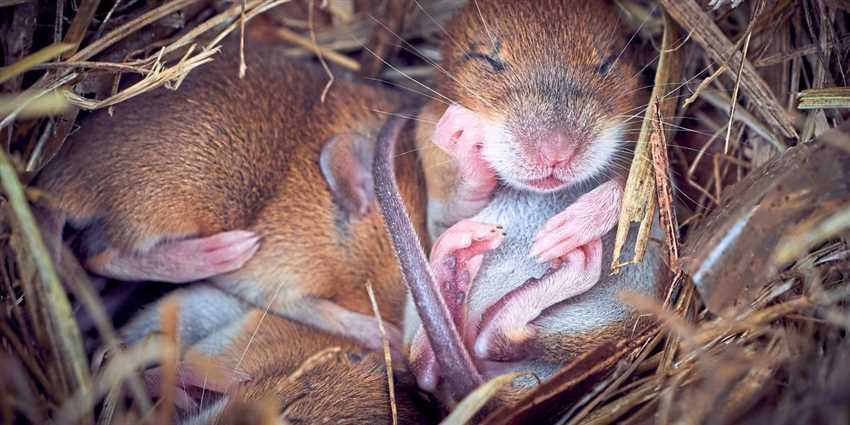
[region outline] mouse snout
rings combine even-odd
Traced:
[[[544,167],[555,168],[569,163],[575,155],[576,151],[576,143],[573,137],[568,136],[560,132],[555,132],[540,139],[537,144],[537,149],[540,166]]]
[[[584,141],[589,138],[582,135],[580,131],[560,129],[546,129],[534,128],[526,130],[514,127],[511,133],[511,143],[515,148],[515,154],[512,160],[515,164],[512,168],[513,172],[510,176],[522,186],[532,190],[545,192],[559,189],[572,182],[575,170],[582,154]]]

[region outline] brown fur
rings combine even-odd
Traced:
[[[468,4],[446,27],[448,35],[443,42],[441,69],[437,73],[437,92],[467,108],[494,118],[502,118],[531,132],[559,119],[569,105],[568,99],[576,94],[597,95],[599,113],[614,116],[619,111],[629,111],[641,104],[643,93],[637,90],[639,83],[638,70],[628,51],[619,57],[627,39],[611,2],[595,0],[549,0],[527,1],[501,0],[479,0]],[[450,200],[457,185],[457,171],[449,156],[431,144],[432,125],[419,125],[416,137],[426,176],[429,199]],[[447,106],[444,102],[433,100],[423,109],[422,117],[425,122],[437,122]],[[596,70],[612,58],[619,59],[610,74],[604,75]],[[478,54],[488,54],[503,64],[503,69],[499,71]],[[575,128],[582,133],[591,134],[596,128]],[[494,48],[493,38],[498,41],[498,49]],[[533,115],[535,122],[527,121]]]
[[[241,385],[233,392],[222,416],[226,419],[229,410],[236,408],[246,400],[260,400],[271,395],[279,410],[281,419],[294,424],[330,423],[337,424],[388,423],[391,415],[385,364],[381,354],[343,350],[339,351],[330,350],[320,353],[306,361],[299,369],[293,372],[272,365],[255,381]],[[396,377],[396,401],[400,423],[423,423],[425,417],[418,413],[413,403],[415,384],[409,378],[400,382]]]
[[[82,229],[89,261],[103,260],[105,256],[143,252],[162,240],[208,235],[227,230],[242,229],[258,232],[263,238],[259,252],[239,271],[212,279],[224,289],[244,295],[250,302],[264,302],[276,295],[281,303],[309,297],[328,299],[354,311],[372,315],[363,283],[372,282],[382,311],[391,323],[399,323],[404,292],[389,243],[382,231],[382,219],[376,208],[357,222],[346,222],[332,201],[316,162],[324,141],[338,133],[354,131],[369,137],[375,134],[385,116],[373,110],[389,111],[399,108],[400,99],[380,88],[337,81],[322,104],[319,97],[327,80],[323,73],[310,65],[284,62],[272,47],[253,48],[249,44],[247,52],[248,75],[242,80],[237,77],[237,55],[233,49],[222,52],[211,65],[191,73],[177,92],[162,89],[116,107],[113,118],[102,111],[86,122],[39,177],[37,184],[53,195],[73,226]],[[414,155],[403,155],[398,159],[402,190],[418,225],[424,225],[424,217],[415,205],[423,202]]]
[[[265,315],[259,310],[252,310],[245,321],[241,331],[216,359],[221,365],[242,371],[252,378],[248,381],[237,385],[229,394],[226,406],[216,422],[220,424],[245,423],[273,423],[278,419],[291,424],[308,423],[358,424],[367,422],[388,423],[391,415],[385,362],[381,353],[369,353],[350,341],[277,316]],[[426,417],[418,413],[414,406],[415,384],[402,370],[396,370],[396,400],[401,423],[423,423]]]
[[[245,373],[251,378],[227,395],[233,406],[225,410],[221,423],[268,420],[268,399],[293,422],[331,417],[334,423],[361,423],[389,418],[385,366],[378,354],[365,355],[363,348],[353,341],[261,310],[272,300],[296,304],[307,298],[325,299],[367,316],[373,315],[364,284],[371,281],[385,321],[397,325],[401,320],[405,290],[377,207],[362,217],[349,219],[333,200],[318,165],[321,149],[330,137],[352,131],[372,139],[386,116],[374,110],[391,111],[401,108],[401,98],[377,87],[354,83],[339,74],[324,103],[319,98],[327,80],[322,70],[307,64],[286,62],[269,46],[247,48],[248,75],[239,80],[237,55],[232,42],[213,63],[190,74],[177,92],[160,90],[117,106],[113,117],[101,111],[85,122],[36,182],[55,198],[55,203],[79,234],[81,252],[88,264],[143,252],[162,242],[238,229],[255,231],[263,237],[259,251],[241,270],[209,279],[226,291],[240,296],[261,309],[249,310],[233,340],[221,339],[222,351],[213,356],[217,364]],[[422,178],[415,155],[400,155],[397,162],[402,192],[419,230],[424,229]],[[341,348],[340,358],[295,379],[290,376],[307,358],[332,346]],[[400,385],[399,405],[404,422],[412,423],[413,410]]]

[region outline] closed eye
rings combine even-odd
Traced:
[[[501,42],[498,38],[491,43],[492,49],[489,53],[483,53],[480,48],[483,44],[478,42],[473,42],[469,44],[469,47],[463,58],[465,60],[473,59],[474,60],[482,60],[487,62],[494,72],[500,72],[506,69],[506,63],[500,58]]]
[[[464,55],[466,59],[471,59],[482,60],[486,61],[491,68],[496,72],[502,72],[505,68],[505,63],[499,59],[498,59],[486,54],[478,52],[468,52]]]
[[[611,71],[617,60],[618,56],[612,54],[606,58],[603,62],[598,65],[596,71],[600,75],[607,75]]]

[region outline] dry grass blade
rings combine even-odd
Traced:
[[[20,104],[0,121],[0,130],[10,125],[18,116],[20,112],[24,110],[33,102],[38,101],[41,97],[46,96],[72,80],[78,76],[75,74],[69,74],[57,81],[53,85],[41,90],[30,92],[20,103]]]
[[[94,379],[91,391],[75,393],[62,404],[54,416],[53,423],[57,425],[64,424],[74,424],[93,410],[97,402],[113,388],[120,385],[130,376],[135,374],[144,368],[161,360],[163,353],[168,352],[174,353],[178,350],[167,341],[157,338],[150,338],[110,357],[103,369]]]
[[[178,357],[180,352],[179,321],[180,304],[176,299],[170,299],[161,306],[159,320],[162,336],[168,343],[165,348],[171,348],[162,351],[160,367],[160,398],[157,419],[157,423],[168,424],[172,422],[175,406],[175,399],[178,382]]]
[[[0,116],[8,117],[13,115],[17,118],[25,119],[59,114],[67,110],[70,105],[63,93],[55,91],[42,95],[27,93],[12,96],[0,95]]]
[[[797,107],[802,110],[815,109],[844,108],[850,108],[850,87],[833,87],[835,88],[817,89],[811,89],[800,92],[797,97],[799,102]]]
[[[73,50],[75,51],[85,36],[97,10],[101,0],[84,0],[81,1],[74,18],[65,35],[64,41],[69,44],[73,45]],[[70,54],[65,54],[65,58],[70,57]]]
[[[734,122],[740,122],[744,124],[758,135],[766,140],[780,152],[784,151],[788,147],[773,134],[769,130],[765,125],[756,119],[749,111],[742,107],[736,107],[734,116],[731,117]],[[716,90],[709,89],[699,92],[700,99],[704,100],[719,109],[726,109],[731,102],[731,98],[727,95]]]
[[[620,389],[624,382],[633,375],[641,364],[652,352],[664,335],[658,332],[641,350],[637,357],[620,372],[614,375],[614,377],[602,391],[585,406],[573,417],[566,423],[569,425],[574,425],[582,423],[598,405],[611,396],[616,390]]]
[[[797,133],[789,117],[767,84],[751,64],[734,48],[734,44],[727,38],[723,32],[703,10],[695,0],[659,0],[666,10],[704,49],[709,58],[719,65],[726,65],[727,73],[739,68],[730,64],[741,64],[741,86],[757,107],[760,114],[777,133],[785,137],[792,138],[797,137]],[[728,54],[732,56],[727,59]]]
[[[197,39],[207,32],[224,24],[242,15],[243,9],[241,3],[233,6],[203,22],[181,36],[176,40],[164,47],[161,55],[166,56],[196,42]],[[245,3],[245,22],[250,21],[252,18],[277,6],[290,2],[290,0],[252,0]],[[232,32],[242,23],[241,19],[237,22],[233,23],[207,44],[205,48],[210,49],[217,45],[224,37]],[[147,64],[157,61],[157,56],[134,62],[137,64]]]
[[[31,54],[24,58],[6,67],[0,68],[0,83],[3,83],[29,70],[38,65],[62,54],[72,49],[74,45],[66,43],[56,43]]]
[[[850,233],[850,202],[846,202],[826,214],[813,217],[799,224],[778,242],[776,251],[771,255],[773,264],[786,264],[803,255],[816,246],[824,242]]]
[[[0,0],[0,8],[9,7],[17,5],[32,2],[35,0]]]
[[[393,375],[393,363],[389,340],[387,336],[378,304],[371,283],[367,281],[366,288],[373,311],[374,316],[377,321],[383,344],[383,351],[387,378],[388,390],[391,413],[392,424],[397,425],[398,421],[398,410],[396,401],[395,386]]]
[[[62,260],[58,266],[61,273],[73,294],[78,301],[88,312],[92,318],[97,330],[104,342],[106,353],[116,353],[120,351],[121,345],[119,338],[112,324],[109,316],[96,292],[92,287],[92,283],[78,262],[74,258],[70,249],[64,246],[61,254]],[[141,380],[135,374],[127,377],[127,384],[131,395],[141,411],[148,411],[152,406]]]
[[[68,60],[72,61],[83,61],[91,58],[121,40],[131,35],[150,24],[202,0],[175,0],[167,2],[156,8],[123,25],[119,26],[85,48],[79,51]]]
[[[610,376],[613,369],[621,360],[647,347],[659,335],[659,329],[648,327],[628,340],[612,341],[606,342],[580,355],[562,368],[557,373],[528,392],[514,406],[504,406],[491,413],[483,423],[489,425],[498,425],[532,423],[537,423],[543,420],[551,421],[570,407],[582,402],[596,395],[594,390]]]
[[[0,182],[6,195],[11,212],[14,233],[23,240],[26,250],[17,255],[30,257],[35,265],[38,280],[27,284],[40,285],[44,300],[30,300],[30,302],[42,302],[53,339],[67,375],[66,379],[73,389],[83,393],[90,391],[90,383],[88,369],[80,333],[73,315],[69,301],[59,279],[37,223],[31,211],[22,186],[14,166],[5,152],[0,149]]]
[[[317,52],[317,54],[322,56],[329,61],[351,71],[357,72],[361,70],[361,65],[355,60],[343,54],[337,52],[329,48],[317,45],[311,40],[285,28],[277,28],[275,34],[283,40],[294,44],[305,49]]]
[[[463,425],[471,422],[482,408],[501,390],[512,383],[513,380],[522,375],[515,373],[498,376],[486,382],[464,398],[454,409],[440,424],[443,425]]]
[[[65,93],[71,104],[84,109],[91,110],[108,107],[137,96],[159,87],[170,84],[175,89],[185,76],[194,69],[212,60],[212,56],[219,52],[219,48],[215,48],[201,52],[197,55],[189,57],[193,50],[189,50],[183,60],[171,67],[165,67],[157,62],[148,74],[140,81],[111,97],[98,101],[85,98],[69,91]]]
[[[651,157],[652,155],[657,200],[658,200],[661,224],[665,231],[668,253],[668,264],[672,265],[678,263],[679,253],[678,222],[674,210],[674,201],[670,178],[670,168],[667,153],[668,147],[663,126],[663,116],[659,107],[660,100],[655,102],[655,111],[656,119],[653,123],[653,132],[650,137]]]
[[[735,116],[735,112],[738,102],[738,96],[741,84],[741,74],[743,71],[752,35],[750,30],[745,37],[745,40],[742,52],[742,59],[739,67],[738,68],[735,80],[735,84],[730,103],[729,117],[724,146],[724,153],[728,155],[730,139],[732,132],[732,123]]]
[[[655,210],[655,189],[652,162],[647,159],[651,157],[649,139],[653,129],[653,123],[656,119],[656,106],[664,116],[674,116],[678,103],[677,89],[669,93],[669,87],[676,87],[680,84],[682,68],[682,50],[674,48],[679,38],[676,24],[665,14],[665,26],[660,53],[659,63],[649,105],[647,106],[625,189],[617,231],[611,268],[616,270],[632,262],[638,262],[642,260],[649,237],[649,230],[652,223]],[[633,257],[627,261],[622,261],[622,248],[628,237],[632,223],[641,223]]]
[[[394,0],[384,9],[383,16],[380,17],[379,26],[373,31],[372,36],[367,45],[367,50],[372,53],[361,55],[359,75],[366,78],[374,78],[379,76],[386,60],[393,56],[400,47],[395,38],[397,34],[402,34],[406,12],[410,7],[410,0]]]

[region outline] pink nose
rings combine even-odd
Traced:
[[[575,151],[575,146],[571,143],[565,141],[560,135],[559,137],[554,137],[550,140],[544,141],[538,145],[540,150],[540,157],[545,164],[552,166],[568,162],[573,158]]]

